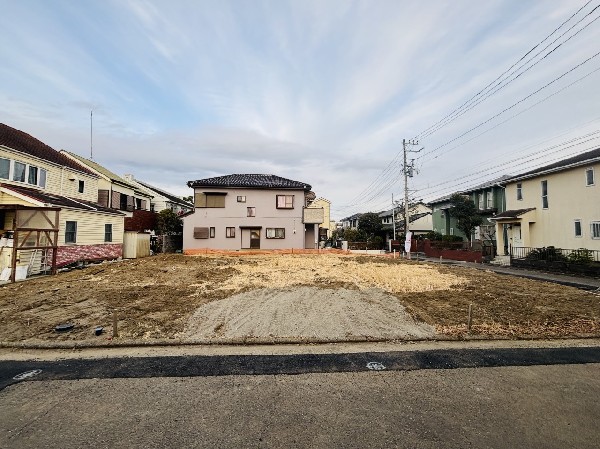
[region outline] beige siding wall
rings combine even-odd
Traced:
[[[71,197],[95,202],[97,198],[98,182],[97,177],[79,172],[70,168],[62,167],[46,161],[18,152],[0,146],[0,157],[13,160],[45,169],[47,171],[46,186],[43,191],[49,193]],[[27,187],[36,187],[26,183],[18,182],[2,179],[0,181],[10,184],[21,185]],[[79,184],[79,180],[84,181],[84,193],[78,193]]]
[[[600,162],[564,171],[520,181],[522,188],[523,200],[517,200],[517,182],[508,184],[506,188],[506,198],[507,210],[536,208],[530,221],[522,224],[523,246],[541,247],[550,245],[567,249],[585,248],[589,249],[600,250],[600,239],[593,239],[591,235],[591,222],[600,221]],[[542,190],[541,183],[545,179],[548,183],[548,209],[543,209],[542,204]],[[595,178],[595,185],[586,186],[586,170],[593,166]],[[581,220],[582,237],[575,237],[575,220]]]
[[[309,208],[323,208],[324,212],[324,220],[322,224],[320,224],[320,228],[330,229],[330,202],[322,198],[318,198],[310,204]]]
[[[193,214],[183,218],[184,226],[183,249],[198,249],[202,248],[236,250],[248,247],[243,244],[240,226],[252,226],[261,227],[260,238],[260,249],[271,249],[304,248],[304,225],[302,221],[302,217],[304,202],[304,192],[300,190],[225,189],[198,188],[195,192],[227,192],[224,208],[196,208]],[[294,195],[294,209],[276,209],[276,195]],[[194,227],[215,227],[215,237],[206,239],[194,239]],[[285,228],[285,239],[266,239],[266,228]],[[226,238],[226,227],[235,227],[235,238]],[[255,207],[256,217],[247,217],[247,207]],[[237,202],[237,196],[246,196],[246,202]]]
[[[11,204],[24,205],[28,206],[32,206],[33,204],[29,202],[19,198],[17,198],[13,196],[3,192],[0,192],[0,204],[6,205]]]
[[[65,243],[65,235],[66,221],[73,221],[77,222],[76,245],[87,245],[109,243],[122,244],[123,240],[124,217],[94,212],[90,212],[67,209],[60,210],[60,221],[58,241],[59,246],[72,245]],[[112,224],[112,242],[105,242],[104,239],[105,224]]]

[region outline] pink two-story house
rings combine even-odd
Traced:
[[[190,181],[186,184],[194,190],[194,211],[184,216],[183,250],[212,249],[225,250],[264,249],[270,250],[281,249],[315,249],[318,244],[318,227],[323,221],[323,209],[306,207],[315,196],[309,184],[288,179],[273,175],[259,174],[234,174],[225,176]]]

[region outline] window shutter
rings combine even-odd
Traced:
[[[146,210],[146,207],[147,201],[143,199],[141,201],[141,208],[142,210]]]
[[[209,228],[207,227],[194,227],[194,238],[197,239],[208,239],[209,237]]]
[[[120,201],[121,193],[113,191],[112,192],[112,196],[111,207],[115,209],[120,209]]]
[[[107,190],[98,190],[98,204],[99,204],[104,207],[109,207],[109,191]]]
[[[131,212],[132,211],[135,209],[135,198],[132,196],[127,196],[127,211]]]
[[[195,195],[195,199],[194,204],[195,202],[195,207],[199,207],[203,208],[206,207],[206,200],[207,202],[206,196],[204,193],[200,192],[196,192]]]

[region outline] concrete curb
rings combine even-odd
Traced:
[[[512,337],[490,337],[474,335],[470,336],[447,336],[441,335],[434,338],[395,339],[383,339],[359,337],[320,339],[314,338],[301,339],[291,338],[268,338],[210,339],[187,340],[167,339],[154,340],[150,341],[144,340],[129,340],[105,342],[96,342],[87,340],[75,341],[48,342],[44,341],[34,342],[0,342],[0,348],[9,349],[33,349],[37,350],[76,349],[134,348],[169,347],[223,346],[312,345],[366,343],[400,343],[423,342],[455,342],[462,341],[466,342],[489,341],[555,341],[579,339],[583,340],[600,338],[600,335],[575,335],[560,337],[534,336]]]

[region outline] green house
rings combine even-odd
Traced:
[[[444,235],[456,235],[475,244],[496,247],[495,222],[488,220],[497,214],[506,210],[505,189],[503,182],[509,178],[508,176],[503,176],[487,182],[457,193],[468,196],[475,205],[479,213],[484,219],[482,225],[475,229],[473,235],[466,237],[457,227],[457,222],[456,218],[452,217],[450,211],[452,207],[450,200],[451,194],[429,202],[432,212],[433,225],[434,231]]]

